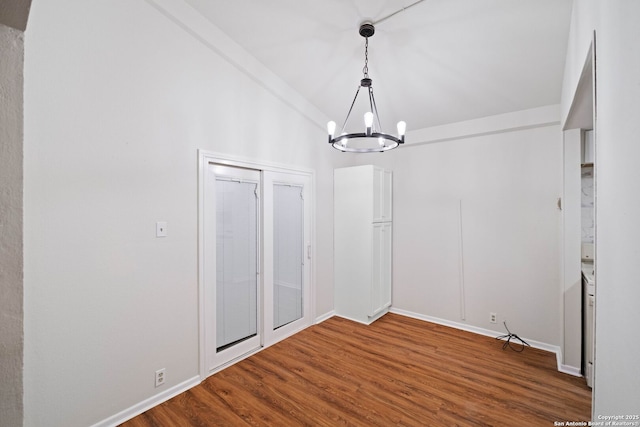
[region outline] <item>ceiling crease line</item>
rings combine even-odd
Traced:
[[[419,0],[405,7],[384,17],[374,22],[371,23],[374,25],[376,25],[410,8],[424,1],[425,0]]]

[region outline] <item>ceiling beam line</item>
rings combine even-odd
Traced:
[[[405,11],[410,8],[424,1],[425,0],[418,0],[410,5],[403,8],[372,23],[374,25],[376,25],[400,13]]]

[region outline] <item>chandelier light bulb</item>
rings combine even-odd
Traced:
[[[397,123],[398,136],[404,137],[406,130],[406,122],[402,121],[401,121]]]
[[[364,115],[364,119],[366,130],[367,135],[371,135],[373,123],[373,113],[371,112],[366,112]]]
[[[329,121],[327,124],[327,128],[329,136],[332,138],[335,132],[336,124],[334,121]]]

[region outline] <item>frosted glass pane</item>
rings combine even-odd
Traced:
[[[255,193],[257,184],[244,182],[216,180],[216,269],[217,275],[216,298],[216,349],[220,351],[257,334],[257,247],[258,241],[257,230],[258,201]]]
[[[303,187],[275,184],[273,189],[274,225],[274,329],[278,328],[303,317],[303,262],[304,242],[303,225],[304,203],[302,196]]]

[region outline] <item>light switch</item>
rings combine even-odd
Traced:
[[[167,222],[156,222],[156,237],[166,237],[167,235]]]

